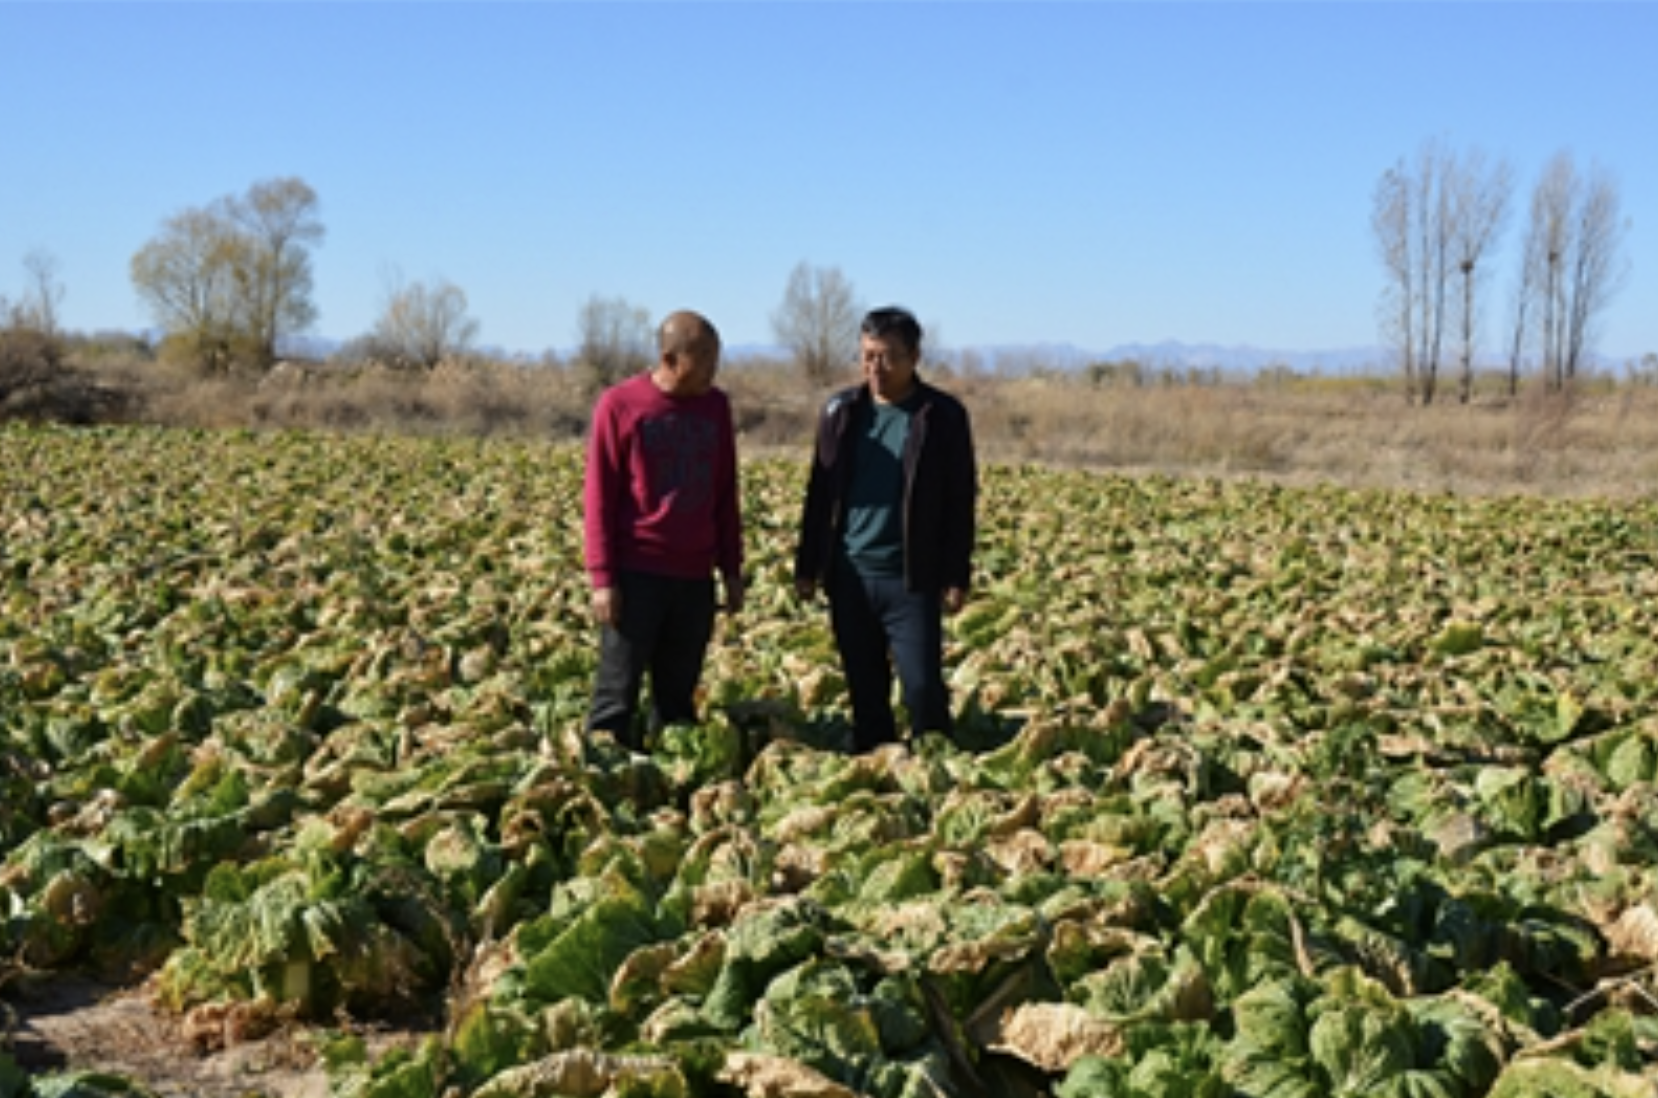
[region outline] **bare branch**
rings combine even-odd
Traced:
[[[1551,159],[1532,192],[1517,298],[1513,347],[1516,366],[1525,345],[1536,346],[1545,385],[1553,390],[1568,387],[1583,368],[1593,350],[1596,322],[1626,282],[1629,267],[1621,252],[1630,224],[1621,211],[1621,192],[1615,181],[1599,167],[1587,177],[1580,174],[1570,155],[1563,152]]]
[[[479,323],[467,315],[468,300],[464,291],[444,279],[430,286],[419,282],[405,285],[395,276],[388,289],[386,301],[371,338],[376,352],[387,357],[392,365],[404,368],[432,369],[445,360],[465,353],[476,339]]]
[[[588,373],[589,383],[596,388],[613,384],[629,374],[646,368],[652,362],[654,334],[649,311],[645,308],[632,306],[623,298],[605,298],[595,294],[581,308],[578,314],[578,360]]]
[[[21,305],[31,325],[48,339],[56,339],[59,334],[59,308],[64,296],[64,288],[57,279],[58,265],[56,258],[45,249],[37,248],[30,251],[24,260],[28,288]]]
[[[793,354],[809,381],[815,384],[825,384],[855,360],[858,346],[858,325],[862,311],[851,284],[837,268],[814,268],[802,260],[791,272],[782,302],[772,316],[773,335]]]

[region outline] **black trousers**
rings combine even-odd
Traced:
[[[901,578],[864,577],[845,561],[837,562],[828,590],[832,628],[849,689],[853,713],[855,751],[861,753],[898,739],[891,697],[894,665],[897,671],[912,738],[930,730],[950,735],[953,730],[947,691],[942,672],[942,602],[938,592],[909,592]]]
[[[608,730],[620,742],[636,750],[644,744],[637,723],[638,700],[645,677],[649,674],[651,706],[648,723],[651,730],[697,719],[695,696],[713,629],[716,607],[714,579],[685,579],[625,571],[616,578],[621,600],[620,623],[602,626],[600,656],[587,725],[588,730]]]

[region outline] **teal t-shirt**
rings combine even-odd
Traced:
[[[861,575],[895,579],[903,577],[903,455],[916,402],[914,397],[904,403],[888,404],[872,401],[858,412],[850,428],[854,442],[843,545],[847,558]]]

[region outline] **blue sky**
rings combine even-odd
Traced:
[[[1432,137],[1514,163],[1519,207],[1546,161],[1559,150],[1610,171],[1622,187],[1632,277],[1601,325],[1600,351],[1621,358],[1658,350],[1658,3],[1505,3],[24,3],[0,0],[0,295],[17,296],[31,248],[57,258],[68,327],[136,329],[148,325],[128,279],[128,261],[171,214],[278,176],[299,175],[317,190],[328,238],[315,254],[317,334],[343,340],[371,328],[394,270],[406,280],[450,279],[466,291],[484,343],[529,353],[574,344],[577,310],[593,294],[622,297],[657,314],[686,305],[709,313],[731,344],[765,343],[790,270],[800,261],[841,270],[867,304],[906,303],[952,348],[1051,342],[1095,348],[1168,339],[1304,351],[1376,344],[1380,271],[1368,218],[1377,178]],[[1521,220],[1511,219],[1486,342],[1497,343]]]

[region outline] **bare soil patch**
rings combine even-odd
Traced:
[[[32,1074],[70,1070],[95,1070],[124,1075],[166,1098],[328,1098],[329,1086],[310,1035],[318,1031],[295,1025],[269,1035],[208,1050],[184,1031],[177,1019],[155,1009],[142,987],[115,987],[80,976],[54,973],[13,980],[0,990],[0,1048],[7,1048],[22,1068]],[[373,1048],[417,1041],[422,1034],[409,1030],[365,1035]]]

